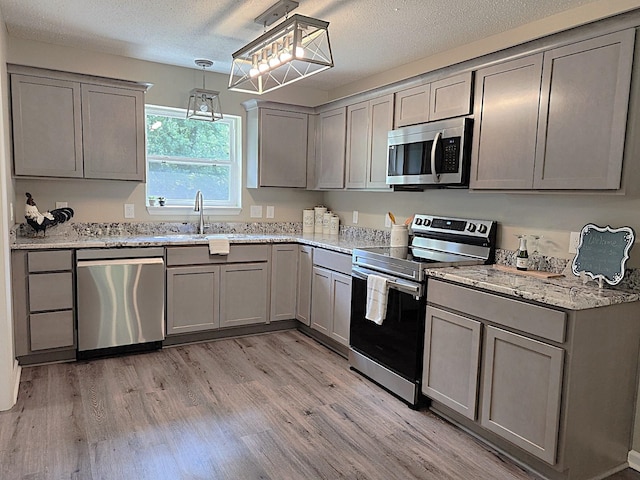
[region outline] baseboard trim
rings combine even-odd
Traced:
[[[633,450],[631,450],[628,454],[628,459],[629,467],[637,471],[640,471],[640,452]]]

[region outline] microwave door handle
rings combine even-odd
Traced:
[[[436,170],[436,155],[438,146],[442,137],[442,132],[439,131],[436,135],[434,140],[433,140],[431,152],[431,171],[433,178],[434,183],[439,183],[440,175]]]

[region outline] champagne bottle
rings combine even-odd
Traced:
[[[521,270],[525,271],[528,267],[528,254],[527,249],[526,240],[525,236],[520,236],[520,242],[519,247],[516,258],[516,266],[517,270]]]

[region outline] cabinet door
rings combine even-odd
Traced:
[[[35,351],[55,348],[70,347],[74,347],[74,318],[72,310],[63,310],[65,311],[50,312],[35,314],[31,314],[29,318],[30,340],[30,347],[31,351]]]
[[[351,276],[346,275],[332,271],[331,278],[331,305],[332,309],[331,314],[330,333],[330,337],[342,344],[348,346],[349,341],[351,303]]]
[[[317,187],[323,189],[340,189],[344,187],[345,181],[345,146],[346,124],[346,108],[340,108],[318,114],[317,125],[317,129],[318,135],[316,147],[317,151],[316,156],[316,169]]]
[[[300,245],[298,252],[298,274],[296,318],[306,325],[310,325],[311,305],[312,284],[313,270],[313,247]]]
[[[296,308],[297,278],[298,245],[294,244],[289,244],[277,245],[272,245],[271,280],[271,284],[270,321],[294,319],[296,316]]]
[[[618,189],[620,184],[627,116],[635,31],[631,29],[581,42],[552,50],[544,54],[543,74],[538,133],[534,187],[544,189]]]
[[[369,114],[370,134],[369,151],[370,151],[367,171],[366,188],[375,189],[386,189],[390,190],[391,186],[386,184],[387,163],[388,153],[388,132],[393,129],[393,95],[391,94],[370,101]]]
[[[395,128],[421,123],[429,121],[430,84],[425,84],[403,90],[395,94],[395,113],[394,118]]]
[[[307,169],[307,148],[308,114],[298,113],[261,108],[260,112],[259,141],[259,155],[260,187],[306,187]]]
[[[82,178],[83,172],[81,94],[80,83],[75,82],[12,74],[11,79],[12,113],[14,160],[14,175]]]
[[[317,330],[329,337],[332,321],[333,308],[331,302],[332,281],[331,276],[331,271],[320,267],[313,267],[312,291],[311,304],[311,328]]]
[[[194,332],[219,328],[219,286],[220,266],[196,266],[194,267],[168,268],[166,272],[167,278],[167,335]]]
[[[370,142],[369,127],[369,102],[367,101],[348,106],[347,109],[346,152],[347,177],[346,188],[365,188],[367,177],[367,165],[369,161]]]
[[[474,109],[474,125],[471,162],[470,187],[478,189],[531,189],[533,184],[533,176],[536,151],[536,140],[539,96],[542,70],[542,53],[476,71]]]
[[[481,323],[471,319],[429,306],[427,307],[423,364],[422,391],[426,396],[438,401],[469,418],[475,421],[478,389]]]
[[[145,181],[145,131],[144,92],[120,88],[82,84],[82,116],[84,164],[84,177],[88,178]]]
[[[471,114],[471,98],[472,72],[467,72],[462,74],[436,81],[431,83],[429,108],[430,106],[429,121],[433,121],[448,118]]]
[[[253,324],[267,323],[268,315],[267,307],[269,286],[269,267],[267,262],[257,263],[225,265],[221,267],[220,310],[220,327],[228,327]]]
[[[559,348],[490,326],[486,330],[486,345],[484,357],[484,376],[482,398],[481,425],[550,464],[555,464],[558,438],[564,351]]]

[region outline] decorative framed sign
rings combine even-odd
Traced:
[[[572,266],[573,274],[578,275],[583,272],[593,279],[597,279],[601,288],[603,280],[612,285],[616,285],[622,281],[625,271],[625,264],[629,257],[629,252],[635,241],[635,233],[631,227],[612,228],[608,226],[603,228],[592,224],[587,224],[581,229],[580,240]]]

